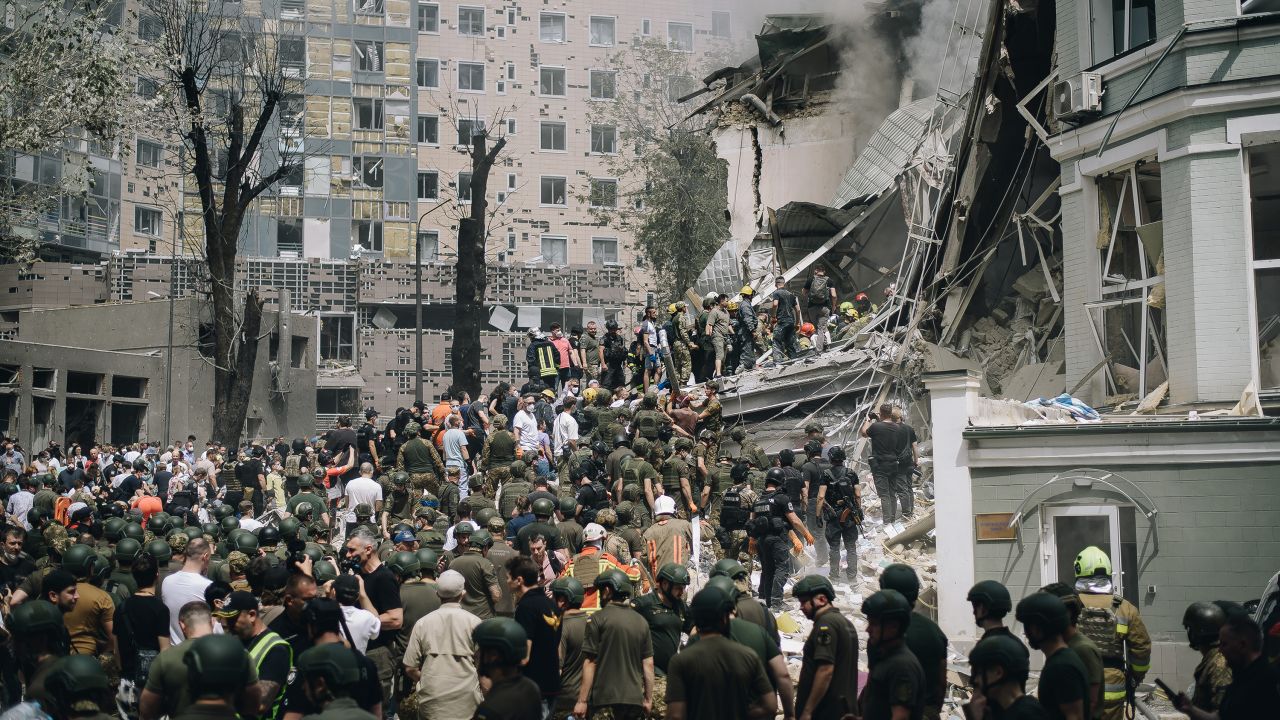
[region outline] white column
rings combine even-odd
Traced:
[[[961,434],[968,425],[980,386],[980,375],[970,370],[924,373],[923,382],[930,395],[938,566],[936,577],[938,597],[938,622],[951,641],[976,639],[976,630],[966,595],[975,580],[973,500],[966,445]]]

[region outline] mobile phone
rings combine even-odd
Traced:
[[[1157,678],[1153,680],[1157,686],[1165,693],[1168,699],[1173,700],[1177,698],[1179,694],[1173,690],[1164,682],[1161,679]]]

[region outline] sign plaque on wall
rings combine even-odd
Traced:
[[[1009,527],[1014,513],[976,513],[975,518],[975,537],[977,541],[1011,541],[1017,539],[1018,526]]]

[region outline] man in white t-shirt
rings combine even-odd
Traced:
[[[334,596],[341,606],[354,649],[365,654],[369,642],[380,634],[380,622],[379,617],[359,606],[360,587],[357,575],[343,574],[333,581]]]
[[[539,432],[536,418],[533,413],[534,398],[528,397],[519,401],[518,409],[513,419],[513,429],[517,436],[518,443],[525,456],[525,463],[531,462],[537,455],[539,443]]]
[[[576,451],[579,439],[578,424],[573,414],[577,399],[571,396],[566,396],[563,401],[562,411],[556,417],[553,429],[553,447],[556,458],[563,457],[566,446],[570,452]]]
[[[160,596],[169,613],[170,623],[170,639],[175,646],[185,640],[179,624],[179,614],[182,607],[188,602],[205,600],[204,591],[213,582],[203,574],[207,571],[211,555],[211,547],[204,538],[195,538],[187,544],[185,561],[181,570],[165,577],[160,587]]]
[[[383,491],[381,485],[372,478],[374,470],[372,463],[361,463],[359,477],[350,481],[346,484],[345,505],[345,521],[353,525],[356,521],[355,507],[361,504],[366,504],[373,508],[376,517],[381,514],[383,503]]]

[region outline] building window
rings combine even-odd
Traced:
[[[563,43],[566,39],[566,16],[561,13],[555,13],[541,12],[539,20],[539,37],[541,42],[548,43]]]
[[[383,0],[353,0],[353,11],[358,15],[384,15],[384,4]]]
[[[366,251],[381,252],[383,248],[383,229],[381,221],[369,220],[355,220],[353,224],[353,235],[352,239],[353,245],[358,245],[360,249]]]
[[[153,237],[160,237],[162,232],[162,215],[161,210],[139,206],[135,206],[134,229],[135,233]]]
[[[610,17],[591,16],[589,21],[590,37],[589,44],[593,46],[608,47],[614,46],[616,41],[616,18]]]
[[[616,127],[611,125],[593,125],[591,139],[591,152],[599,154],[615,154],[617,151],[616,132]]]
[[[145,42],[152,43],[156,42],[162,37],[164,30],[163,24],[157,16],[145,15],[139,18],[138,35],[139,39]]]
[[[612,71],[592,70],[590,74],[589,86],[591,98],[599,100],[612,100],[616,98],[616,73]]]
[[[509,80],[514,80],[516,77],[516,66],[514,62],[506,62],[506,78]]]
[[[518,178],[517,174],[513,173],[507,173],[507,186],[508,190],[512,191],[516,190]]]
[[[1094,65],[1152,41],[1156,38],[1156,0],[1090,0],[1091,21]]]
[[[651,27],[651,20],[646,18],[642,20],[641,31],[641,35],[647,37],[652,34]]]
[[[382,188],[384,183],[383,164],[383,158],[374,156],[358,156],[353,159],[353,173],[360,185],[369,188]]]
[[[695,89],[695,83],[692,77],[685,75],[680,75],[667,78],[667,95],[669,102],[676,103],[680,102],[681,98],[685,97]]]
[[[436,116],[419,116],[417,119],[417,143],[422,144],[435,145],[439,144],[439,118]]]
[[[439,88],[439,79],[440,63],[438,59],[418,59],[416,63],[417,86],[423,88]]]
[[[472,172],[460,172],[457,177],[457,200],[460,202],[470,202],[472,199],[471,185],[472,181]]]
[[[305,18],[306,8],[306,0],[281,0],[280,5],[280,17],[284,19],[299,20]]]
[[[484,63],[464,62],[457,63],[458,71],[458,89],[464,91],[481,92],[485,91],[485,67]]]
[[[357,57],[357,70],[365,72],[383,72],[383,43],[378,41],[358,40],[353,43]]]
[[[459,7],[458,12],[458,30],[459,34],[464,36],[483,37],[485,28],[484,23],[484,8],[480,7]]]
[[[589,200],[591,207],[598,208],[616,209],[618,205],[618,184],[616,179],[591,179]]]
[[[136,85],[136,93],[140,98],[148,100],[155,98],[159,91],[159,86],[156,81],[145,77],[138,77]]]
[[[731,13],[722,11],[712,11],[712,18],[711,35],[715,37],[724,38],[731,38],[732,34],[731,25]]]
[[[439,258],[439,235],[438,231],[419,231],[417,237],[421,255],[422,262],[436,262]]]
[[[562,122],[541,122],[541,140],[540,149],[547,151],[566,151],[566,125]]]
[[[417,174],[417,196],[418,200],[427,200],[434,201],[439,199],[439,176],[437,171],[419,171]]]
[[[566,194],[567,180],[563,177],[556,177],[542,176],[540,184],[541,188],[540,201],[542,205],[563,207],[567,205],[567,192]]]
[[[301,256],[303,252],[303,224],[301,218],[280,218],[277,223],[277,251],[282,254],[291,253],[296,256]]]
[[[350,315],[337,315],[333,316],[320,316],[319,354],[321,360],[334,361],[350,361],[354,359],[354,317]]]
[[[354,98],[353,103],[355,112],[356,128],[360,130],[382,130],[384,126],[383,100],[374,99]]]
[[[516,134],[517,130],[517,122],[515,118],[507,118],[507,134],[512,135]]]
[[[562,266],[567,265],[567,238],[558,236],[544,236],[541,237],[541,253],[544,263],[551,265]]]
[[[136,164],[140,166],[154,168],[159,168],[162,163],[163,157],[163,145],[146,140],[139,139],[137,142],[136,159]]]
[[[668,44],[671,49],[681,52],[693,53],[694,38],[693,25],[688,23],[668,22]]]
[[[418,7],[417,22],[417,31],[423,33],[439,33],[439,5],[435,3],[419,3]]]
[[[615,238],[606,238],[596,237],[592,239],[592,261],[594,265],[617,264],[619,261],[618,248],[618,240]]]
[[[566,72],[564,68],[548,67],[541,67],[539,75],[540,78],[539,89],[540,94],[544,96],[552,96],[561,97],[566,94]]]
[[[474,136],[484,134],[485,130],[485,121],[480,119],[459,119],[457,122],[457,146],[469,147],[472,145]]]
[[[279,61],[282,69],[290,76],[299,77],[305,73],[306,65],[306,37],[280,37],[278,48]]]
[[[1245,175],[1248,181],[1250,202],[1249,208],[1252,232],[1252,262],[1254,277],[1260,387],[1265,389],[1280,388],[1280,143],[1254,145],[1247,152],[1248,169]]]

